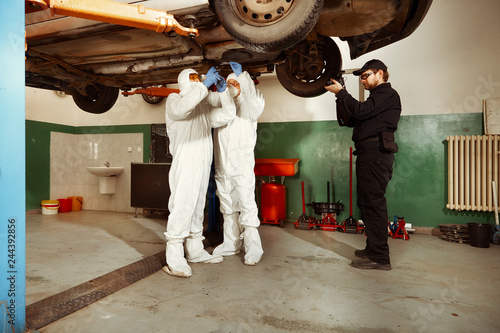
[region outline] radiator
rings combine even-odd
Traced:
[[[485,135],[481,136],[449,136],[445,139],[448,141],[448,202],[446,206],[448,209],[462,211],[462,210],[492,212],[495,208],[492,185],[496,187],[496,193],[498,193],[499,179],[499,147],[500,135]]]

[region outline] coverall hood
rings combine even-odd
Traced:
[[[229,79],[233,79],[237,81],[238,81],[238,76],[234,73],[230,73],[227,77],[227,81],[231,80]]]
[[[198,72],[193,69],[185,69],[179,74],[178,79],[178,83],[181,94],[184,93],[189,90],[189,86],[190,86],[192,82],[190,81],[189,76],[191,74],[198,74]]]

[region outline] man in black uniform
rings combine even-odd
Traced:
[[[352,137],[355,144],[356,166],[358,205],[365,228],[367,238],[365,250],[355,250],[355,255],[362,259],[352,260],[351,265],[356,268],[390,270],[391,268],[388,242],[388,221],[387,204],[385,196],[386,187],[392,176],[394,155],[398,148],[394,140],[394,132],[396,131],[401,112],[401,104],[399,95],[387,81],[389,76],[386,65],[379,60],[374,59],[369,61],[360,69],[353,72],[353,74],[360,77],[365,89],[370,91],[370,97],[364,102],[360,102],[355,99],[344,89],[340,83],[332,79],[333,84],[324,87],[337,95],[337,117],[341,126],[354,127]]]

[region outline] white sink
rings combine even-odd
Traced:
[[[86,167],[87,171],[96,176],[101,177],[108,177],[117,176],[121,174],[125,168],[121,167]]]
[[[99,182],[99,192],[102,194],[109,194],[111,195],[115,193],[117,176],[123,172],[124,168],[122,167],[107,167],[86,167],[87,171],[96,176],[98,176]]]

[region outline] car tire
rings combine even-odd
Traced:
[[[325,0],[295,0],[291,1],[285,0],[281,1],[277,0],[258,5],[255,0],[213,0],[213,6],[224,28],[237,42],[250,50],[263,53],[280,51],[292,46],[303,39],[313,28],[318,20]],[[282,15],[277,14],[280,10]]]
[[[151,96],[146,94],[142,94],[142,97],[146,103],[154,105],[154,104],[158,104],[164,100],[164,97],[155,96]]]
[[[112,108],[118,98],[119,92],[119,88],[100,85],[96,84],[97,85],[89,85],[86,89],[90,95],[95,96],[95,98],[91,98],[84,96],[78,92],[74,92],[72,95],[74,101],[79,108],[87,112],[95,114],[101,114],[106,112]]]
[[[321,51],[323,58],[322,60],[323,68],[319,68],[317,72],[308,73],[300,72],[300,68],[299,63],[305,59],[299,59],[303,57],[303,53],[290,51],[285,62],[276,66],[276,74],[280,82],[285,89],[296,96],[303,97],[316,97],[326,92],[324,86],[327,81],[341,71],[342,65],[342,59],[340,51],[337,45],[330,37],[318,36],[318,47]],[[307,41],[304,41],[294,47],[297,49],[308,49],[309,46]],[[321,63],[321,59],[317,59],[316,64]]]

